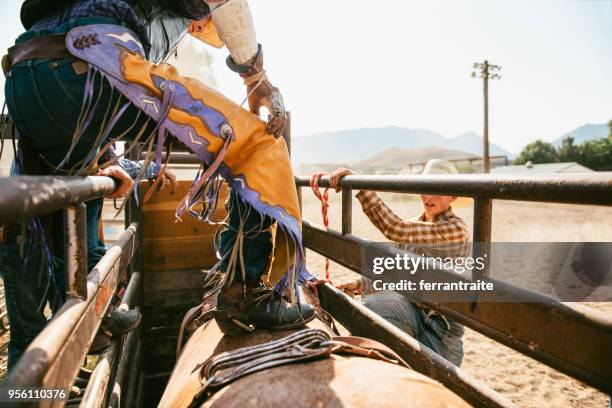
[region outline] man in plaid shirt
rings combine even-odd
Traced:
[[[458,201],[458,197],[446,196],[421,195],[424,211],[419,217],[409,220],[402,219],[391,210],[375,192],[362,190],[355,196],[360,202],[365,214],[381,233],[387,238],[397,243],[404,250],[433,257],[459,257],[466,256],[468,251],[468,229],[465,221],[453,213],[451,204]],[[462,325],[434,311],[409,300],[403,295],[395,291],[380,291],[363,297],[363,303],[369,308],[415,338],[420,342],[458,366],[460,365],[463,357],[462,338],[464,330]],[[423,174],[454,174],[458,172],[452,163],[445,160],[433,159],[426,164]],[[340,179],[346,175],[354,174],[350,169],[340,168],[331,175],[330,183],[333,188],[339,189]],[[350,282],[338,286],[351,294],[360,289],[359,282]]]

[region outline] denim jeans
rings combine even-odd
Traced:
[[[47,320],[44,314],[44,308],[47,302],[52,311],[57,311],[62,301],[51,287],[46,267],[46,259],[42,253],[42,247],[36,243],[26,242],[24,246],[24,259],[20,253],[20,246],[14,241],[0,246],[0,269],[5,289],[5,299],[10,325],[10,341],[8,347],[8,369],[12,368],[30,343],[46,325]],[[56,274],[57,284],[61,286],[65,286],[62,274]]]
[[[10,340],[8,348],[8,370],[12,369],[30,343],[46,325],[47,319],[43,312],[47,304],[53,314],[59,309],[65,300],[66,283],[64,257],[63,211],[57,211],[50,216],[46,228],[51,226],[49,246],[55,259],[52,269],[54,284],[50,281],[49,271],[47,267],[47,258],[43,251],[43,244],[37,240],[23,239],[21,232],[8,235],[5,242],[0,245],[0,275],[4,281],[6,306],[10,327]],[[88,270],[92,269],[107,251],[98,233],[98,222],[102,208],[103,199],[97,199],[86,203],[87,227],[87,256]],[[20,244],[23,240],[23,257]],[[26,238],[28,233],[24,230]]]
[[[73,65],[75,58],[53,60],[43,59],[25,61],[12,68],[6,79],[5,94],[8,109],[22,140],[26,140],[33,151],[53,166],[59,164],[68,150],[81,109],[87,74],[76,70]],[[8,368],[12,369],[28,345],[43,329],[47,320],[43,313],[47,301],[53,313],[63,304],[66,287],[65,283],[63,211],[57,211],[47,218],[48,245],[56,262],[53,271],[55,285],[51,285],[41,242],[20,238],[14,233],[0,247],[0,272],[4,281],[8,316],[11,327],[10,336]],[[99,78],[95,92],[99,92],[100,96],[98,107],[89,127],[84,131],[68,163],[72,165],[85,158],[96,147],[92,147],[105,118],[108,108],[112,109],[118,97],[105,82]],[[88,267],[90,271],[107,251],[99,236],[99,223],[103,202],[103,198],[86,202]],[[129,108],[116,126],[116,134],[120,134],[136,123],[126,137],[133,137],[144,124],[144,120],[136,121],[138,110]],[[19,37],[18,42],[32,38],[32,32]],[[18,239],[24,241],[24,257],[20,253]],[[71,27],[61,27],[53,32],[61,32]]]
[[[429,315],[421,308],[412,303],[403,295],[394,291],[381,291],[364,297],[363,301],[364,305],[429,348],[459,367],[463,357],[462,337],[464,332],[463,326],[455,321],[447,319],[436,313]]]

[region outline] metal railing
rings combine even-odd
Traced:
[[[41,215],[66,207],[66,229],[68,300],[40,335],[33,342],[6,381],[5,385],[68,388],[74,381],[118,284],[120,274],[129,267],[127,292],[122,302],[139,310],[142,304],[142,269],[138,221],[140,213],[132,199],[126,217],[126,230],[91,272],[86,271],[85,212],[82,202],[109,194],[115,189],[114,181],[104,177],[13,177],[0,180],[0,225]],[[612,393],[612,325],[611,316],[579,306],[543,301],[542,296],[502,282],[495,282],[500,289],[494,296],[516,296],[533,301],[502,303],[492,299],[460,303],[440,303],[428,298],[418,299],[430,307],[512,348],[606,392]],[[366,277],[369,273],[360,262],[362,249],[377,244],[352,236],[352,189],[362,189],[391,192],[440,194],[475,197],[473,242],[490,242],[493,199],[604,205],[612,206],[612,176],[524,177],[477,175],[427,176],[347,176],[342,181],[342,232],[327,230],[304,220],[304,242],[305,246]],[[379,340],[393,348],[416,369],[438,380],[473,404],[479,406],[512,406],[509,401],[436,354],[422,347],[412,338],[331,286],[326,284],[320,291],[322,304],[339,321],[354,333]],[[142,400],[143,372],[138,368],[142,347],[140,331],[136,330],[112,344],[102,355],[90,379],[82,401],[83,406],[121,405],[122,400]],[[310,185],[307,177],[295,177],[299,190]],[[457,281],[458,276],[437,270],[442,280]],[[378,249],[384,255],[394,256],[396,250],[387,246]],[[329,178],[320,179],[320,186],[329,186]]]
[[[87,241],[85,202],[111,194],[116,188],[115,180],[107,177],[91,177],[20,176],[0,179],[0,225],[4,226],[65,208],[65,240],[67,293],[66,301],[45,328],[33,341],[3,383],[4,387],[40,387],[60,389],[69,389],[75,381],[102,320],[108,309],[122,276],[135,254],[139,252],[138,223],[130,223],[125,231],[91,271],[87,271]],[[105,406],[111,398],[111,391],[125,389],[128,382],[125,373],[125,362],[123,371],[114,369],[112,363],[121,357],[131,363],[140,342],[139,330],[128,334],[125,342],[121,338],[115,340],[102,356],[87,385],[82,406]],[[139,270],[127,275],[127,289],[123,301],[129,307],[139,309],[142,298],[142,281]],[[131,395],[136,395],[138,391],[132,390]]]
[[[607,393],[612,393],[612,340],[612,316],[580,305],[561,303],[541,294],[486,277],[487,273],[474,275],[474,279],[486,279],[494,283],[496,290],[492,295],[469,302],[443,303],[432,297],[422,296],[416,299],[431,308],[499,342]],[[478,256],[487,252],[491,240],[492,204],[494,199],[599,205],[612,206],[612,176],[590,175],[576,175],[525,177],[482,175],[398,176],[345,176],[340,183],[342,190],[342,231],[336,231],[303,221],[304,246],[368,278],[373,278],[372,271],[360,262],[364,249],[375,247],[379,256],[395,256],[399,249],[364,240],[352,235],[352,190],[357,189],[390,192],[474,197],[474,216],[473,235],[474,249],[480,251]],[[362,306],[327,283],[320,291],[322,305],[353,333],[373,338],[391,346],[415,368],[440,381],[474,405],[485,406],[508,406],[480,383],[472,379],[459,369],[440,362],[418,347],[413,346],[397,332],[393,333],[376,315],[365,314]],[[466,279],[447,271],[430,271],[436,275],[434,281],[453,282]],[[301,204],[301,188],[310,186],[309,177],[295,177]],[[329,187],[329,177],[323,177],[318,184],[322,187]],[[507,302],[512,299],[521,299],[521,302]]]

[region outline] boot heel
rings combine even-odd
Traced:
[[[243,335],[250,332],[250,331],[243,328],[236,324],[230,320],[222,320],[216,319],[217,324],[219,328],[222,333],[228,336],[238,336]]]

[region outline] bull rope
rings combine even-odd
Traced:
[[[319,183],[320,178],[326,174],[322,172],[315,172],[311,177],[310,182],[310,186],[315,196],[320,200],[321,204],[321,211],[322,215],[323,223],[326,229],[328,229],[329,225],[328,209],[330,205],[329,202],[329,189],[328,187],[324,189],[323,193],[321,193],[318,183]],[[330,280],[330,261],[326,256],[325,261],[325,280],[328,281]]]

